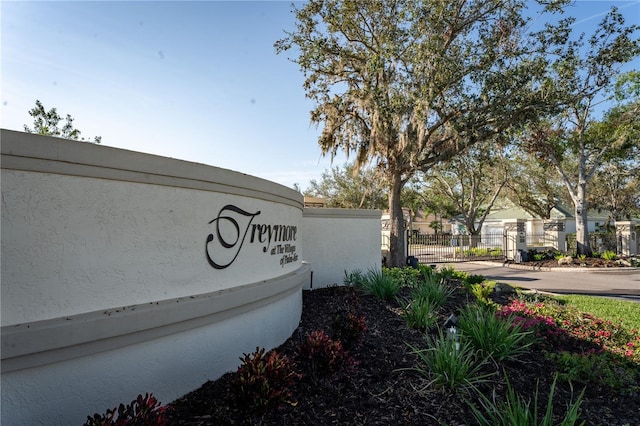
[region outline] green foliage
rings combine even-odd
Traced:
[[[448,281],[452,279],[457,279],[462,280],[466,279],[469,275],[469,273],[465,271],[458,271],[452,266],[447,266],[441,268],[439,272],[443,279],[443,280]]]
[[[60,127],[62,119],[55,107],[47,111],[39,100],[36,100],[36,106],[28,112],[34,118],[33,129],[24,124],[24,132],[58,137],[71,140],[76,140],[85,141],[85,139],[80,137],[81,131],[73,127],[73,123],[74,119],[67,113],[64,124]],[[96,136],[93,141],[95,143],[101,143],[101,136]]]
[[[634,314],[640,312],[637,303],[628,302],[629,313],[624,312],[626,305],[618,301],[601,298],[589,298],[583,299],[584,295],[577,300],[584,300],[593,299],[593,306],[597,306],[602,303],[604,307],[600,311],[611,313],[614,306],[621,306],[621,311],[615,314],[620,320],[612,321],[608,319],[603,319],[589,313],[583,312],[575,306],[568,304],[563,306],[556,302],[526,302],[519,300],[515,300],[509,305],[501,308],[499,315],[513,316],[524,329],[534,331],[540,343],[547,348],[555,351],[573,348],[570,339],[578,339],[592,343],[599,353],[605,351],[618,356],[621,360],[640,363],[640,332],[631,324],[635,324]],[[570,300],[577,296],[564,296],[559,300]]]
[[[303,194],[307,196],[320,197],[326,199],[327,207],[355,209],[388,209],[388,201],[383,182],[379,177],[379,171],[374,167],[364,167],[358,170],[352,162],[342,166],[336,166],[324,171],[319,182],[313,179],[309,182],[309,186]]]
[[[486,305],[493,305],[494,303],[490,298],[495,288],[496,282],[492,281],[485,281],[475,284],[470,284],[469,288],[472,294],[475,296],[479,303]]]
[[[496,315],[495,310],[476,306],[468,305],[460,311],[458,319],[458,326],[463,338],[470,341],[475,348],[486,358],[492,358],[499,361],[506,360],[512,360],[523,354],[533,342],[532,333],[528,331],[523,331],[521,326],[515,322],[511,316],[503,317]]]
[[[632,301],[599,297],[586,296],[582,295],[562,295],[554,298],[564,304],[573,306],[577,311],[591,313],[594,317],[601,318],[614,324],[618,324],[628,330],[640,330],[640,304]]]
[[[591,386],[606,387],[620,391],[631,393],[640,391],[640,389],[637,384],[640,377],[640,370],[637,365],[632,362],[621,362],[621,360],[608,352],[579,354],[567,352],[550,353],[549,358],[554,361],[559,372],[558,378],[562,381],[577,383]]]
[[[506,400],[496,401],[494,396],[491,400],[487,395],[479,393],[481,405],[480,409],[470,402],[466,401],[473,412],[474,417],[481,426],[564,426],[571,426],[584,423],[577,423],[579,418],[579,408],[582,402],[584,391],[579,395],[578,399],[569,406],[563,419],[558,422],[553,415],[553,401],[556,385],[556,378],[551,386],[544,415],[541,415],[538,411],[539,388],[536,389],[533,402],[516,393],[507,378],[507,391]]]
[[[358,287],[362,285],[365,279],[365,277],[361,270],[357,269],[349,272],[345,271],[344,270],[345,276],[343,280],[343,284],[348,287]]]
[[[284,404],[290,404],[292,395],[289,389],[295,380],[299,379],[300,375],[295,372],[293,363],[284,355],[280,355],[277,351],[273,350],[265,354],[265,348],[257,348],[253,354],[245,354],[239,359],[243,362],[239,367],[231,383],[231,389],[237,403],[244,406],[248,409],[257,411]]]
[[[606,250],[601,255],[602,259],[607,260],[615,260],[617,257],[616,253],[612,251]]]
[[[392,279],[397,282],[402,286],[415,287],[421,278],[425,266],[419,265],[418,269],[406,266],[404,267],[382,268],[383,273]]]
[[[479,284],[485,281],[485,277],[481,275],[470,275],[468,274],[463,280],[462,282],[464,286],[470,289],[473,284]]]
[[[371,294],[383,300],[390,300],[394,298],[400,290],[402,283],[397,279],[395,279],[384,270],[380,271],[374,270],[369,270],[362,284],[362,288],[366,293]]]
[[[556,252],[553,257],[555,260],[559,260],[567,256],[566,255],[566,254],[560,252]]]
[[[527,38],[527,46],[521,46],[517,35],[529,31],[527,22],[521,14],[526,2],[521,0],[511,4],[495,1],[480,5],[470,2],[461,3],[459,7],[448,7],[445,2],[426,6],[421,2],[340,1],[311,0],[293,8],[296,19],[296,27],[275,43],[277,54],[294,52],[294,59],[305,78],[303,85],[306,95],[314,105],[310,121],[323,127],[318,140],[322,153],[333,156],[341,150],[354,156],[356,170],[374,160],[381,180],[386,183],[393,224],[389,260],[394,267],[404,261],[404,225],[400,200],[402,188],[411,177],[420,171],[428,171],[443,160],[450,159],[477,143],[485,141],[495,142],[496,135],[522,125],[547,110],[552,101],[548,92],[553,86],[545,83],[544,73],[547,60],[544,54],[558,38],[546,33],[556,30],[551,24],[539,36]],[[510,28],[508,32],[491,30],[498,27]],[[553,12],[549,7],[540,13],[545,16]]]
[[[324,377],[355,366],[357,364],[349,354],[343,347],[340,340],[332,340],[323,330],[313,330],[300,347],[298,353],[298,358],[308,360],[310,367],[312,380],[316,382],[320,377]]]
[[[430,380],[430,385],[456,392],[467,391],[488,380],[493,374],[482,373],[483,360],[468,341],[457,342],[453,339],[447,338],[440,332],[437,337],[427,336],[427,343],[429,347],[425,349],[420,349],[408,344],[412,354],[417,355],[419,363],[412,370]]]
[[[146,393],[144,397],[140,395],[128,405],[120,404],[118,408],[107,409],[106,414],[101,415],[97,413],[92,416],[88,416],[84,426],[118,426],[122,425],[133,426],[162,426],[168,424],[168,420],[166,417],[167,407],[163,407],[157,399],[151,394]]]
[[[401,307],[401,316],[406,322],[409,327],[416,329],[427,330],[438,323],[438,307],[435,301],[425,298],[409,299],[403,298],[398,300]]]
[[[453,288],[445,284],[443,280],[435,277],[427,282],[422,282],[412,291],[411,296],[414,300],[422,300],[432,302],[437,309],[444,306],[448,299],[453,293]]]

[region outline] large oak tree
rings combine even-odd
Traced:
[[[319,143],[323,154],[334,155],[340,150],[355,154],[356,166],[371,162],[380,169],[388,191],[391,234],[389,262],[393,266],[404,265],[405,234],[400,195],[403,187],[417,171],[425,171],[442,161],[450,159],[470,145],[490,139],[516,125],[521,125],[544,109],[553,91],[552,85],[544,81],[546,43],[557,41],[558,37],[527,37],[528,21],[522,16],[527,0],[400,0],[378,1],[344,0],[311,0],[299,8],[294,8],[297,28],[275,43],[277,53],[291,51],[305,76],[304,89],[316,106],[311,112],[311,122],[323,125]],[[545,2],[544,13],[554,11],[564,0]],[[542,31],[552,33],[554,29],[550,27]]]
[[[527,149],[555,168],[567,189],[573,202],[575,214],[577,247],[578,254],[592,256],[588,235],[588,185],[603,163],[612,158],[624,157],[632,145],[633,140],[626,129],[635,124],[639,110],[632,105],[630,110],[612,110],[607,120],[616,124],[602,127],[595,117],[602,104],[614,100],[616,81],[620,75],[622,66],[637,58],[640,53],[640,42],[634,36],[640,27],[633,25],[626,27],[624,17],[613,7],[587,40],[583,33],[575,39],[569,38],[562,48],[558,50],[550,72],[561,100],[557,113],[531,127],[524,141]],[[571,20],[565,22],[567,35],[571,33]]]

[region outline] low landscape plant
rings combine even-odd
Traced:
[[[617,323],[628,330],[640,330],[640,304],[632,301],[626,300],[580,295],[561,295],[553,298],[561,303],[575,307],[578,311],[587,312],[597,317]]]
[[[601,257],[602,259],[607,260],[615,260],[617,257],[616,253],[613,251],[607,250],[603,252],[602,251]]]
[[[635,384],[640,376],[638,366],[621,359],[608,352],[593,353],[583,353],[579,354],[567,352],[549,354],[550,359],[556,363],[559,380],[568,382],[613,389],[627,393],[637,393],[640,389]]]
[[[401,307],[400,315],[405,321],[409,327],[416,329],[427,330],[438,323],[438,306],[434,301],[427,299],[421,299],[399,298],[398,301]]]
[[[466,288],[470,289],[470,287],[474,284],[479,284],[485,281],[485,277],[481,275],[468,274],[462,279],[462,283]]]
[[[313,330],[299,348],[298,353],[298,359],[303,359],[308,362],[310,367],[312,380],[315,382],[320,378],[354,367],[356,363],[349,353],[344,349],[340,340],[332,340],[323,330]]]
[[[582,401],[584,390],[578,397],[567,409],[565,416],[559,420],[555,419],[553,413],[553,401],[556,385],[556,378],[552,383],[547,400],[546,408],[543,414],[538,411],[539,388],[537,387],[532,401],[516,393],[507,378],[507,394],[505,400],[497,400],[496,395],[491,398],[483,393],[479,393],[481,407],[479,408],[468,402],[473,412],[473,416],[480,425],[485,426],[572,426],[577,424],[581,425],[585,422],[578,423],[579,417],[579,409]]]
[[[516,358],[525,352],[533,342],[532,332],[523,330],[521,325],[514,321],[513,317],[497,315],[493,309],[479,306],[468,305],[460,311],[458,318],[458,327],[464,339],[469,340],[476,349],[486,358],[492,358],[499,361]]]
[[[343,280],[343,284],[348,287],[357,287],[362,285],[364,281],[365,276],[361,270],[358,269],[348,272],[345,269],[345,276]]]
[[[442,307],[453,294],[453,288],[447,285],[440,277],[435,276],[428,281],[421,282],[411,293],[412,300],[424,300],[434,304],[438,308]]]
[[[382,273],[386,276],[397,282],[401,286],[413,287],[417,285],[421,278],[422,273],[419,265],[419,270],[411,267],[398,267],[390,268],[382,267]],[[429,267],[421,266],[423,268],[427,268]]]
[[[561,310],[557,304],[547,304],[537,301],[531,302],[527,302],[523,300],[515,299],[510,304],[500,307],[497,313],[500,316],[512,318],[512,321],[520,326],[523,330],[532,332],[535,337],[534,344],[539,346],[543,349],[551,349],[562,350],[565,346],[569,333],[561,327],[560,321],[555,319],[555,316],[560,314]]]
[[[484,305],[491,305],[495,304],[491,301],[490,296],[494,291],[496,284],[494,281],[482,281],[484,282],[471,284],[469,287],[470,292],[475,296],[478,302]]]
[[[367,325],[365,316],[358,313],[350,309],[342,309],[334,312],[332,322],[332,329],[334,339],[340,340],[346,348],[350,348],[354,347],[361,343],[367,330]]]
[[[447,337],[440,331],[436,337],[427,334],[427,348],[421,349],[408,345],[412,353],[418,356],[419,364],[411,369],[429,380],[427,387],[433,386],[455,392],[466,392],[489,380],[493,373],[482,373],[482,366],[485,361],[469,342],[459,342],[454,339]]]
[[[366,292],[384,300],[391,300],[397,295],[402,285],[401,281],[392,277],[386,269],[380,271],[376,270],[369,270],[362,283],[361,288]]]
[[[97,413],[92,416],[88,416],[83,426],[162,426],[167,424],[168,420],[166,416],[167,408],[162,406],[160,402],[151,394],[146,393],[144,397],[140,395],[129,404],[125,405],[121,403],[118,408],[107,409],[105,414],[99,414]]]
[[[230,385],[237,404],[244,406],[248,409],[258,411],[285,404],[295,404],[291,401],[292,395],[289,389],[293,382],[301,377],[294,369],[294,363],[287,357],[274,350],[265,353],[265,348],[257,348],[253,354],[245,354],[239,359],[243,362],[239,367]]]

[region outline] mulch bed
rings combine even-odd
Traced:
[[[386,302],[345,287],[330,287],[303,292],[303,311],[299,329],[277,350],[294,360],[302,337],[312,331],[320,329],[330,333],[333,314],[350,306],[366,317],[367,329],[362,343],[349,351],[358,364],[355,368],[314,381],[303,362],[297,362],[298,371],[304,376],[290,388],[295,403],[282,405],[264,412],[255,412],[234,404],[230,385],[235,373],[228,373],[215,381],[209,381],[194,391],[171,403],[171,425],[442,425],[476,425],[465,399],[479,400],[474,393],[453,393],[430,386],[426,378],[411,370],[418,362],[406,344],[426,348],[424,333],[407,327],[403,319],[399,317],[397,302]],[[539,387],[541,404],[545,406],[556,368],[536,348],[517,361],[488,364],[484,369],[497,374],[479,390],[489,396],[494,389],[498,397],[506,391],[505,374],[517,392],[531,398]],[[589,425],[640,425],[640,394],[587,387],[581,407],[581,418]],[[584,386],[558,383],[554,400],[554,413],[564,415],[567,406],[576,399]],[[459,287],[443,313],[443,319],[469,301],[469,295]],[[575,341],[575,351],[587,350],[590,346],[585,342]]]

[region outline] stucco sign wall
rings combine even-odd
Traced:
[[[296,251],[297,225],[271,224],[259,223],[259,217],[254,224],[254,219],[261,215],[261,211],[249,212],[234,205],[225,205],[214,219],[209,222],[213,229],[211,234],[207,237],[206,256],[209,263],[214,269],[224,269],[230,266],[238,257],[245,243],[262,245],[262,251],[278,259],[281,267],[297,261],[299,257]]]
[[[2,424],[81,424],[88,415],[133,399],[139,393],[152,392],[165,403],[238,366],[238,357],[259,347],[272,348],[282,343],[297,327],[302,309],[301,290],[310,278],[310,271],[301,258],[303,196],[292,189],[248,175],[209,166],[91,144],[2,130],[1,289],[2,355]]]

